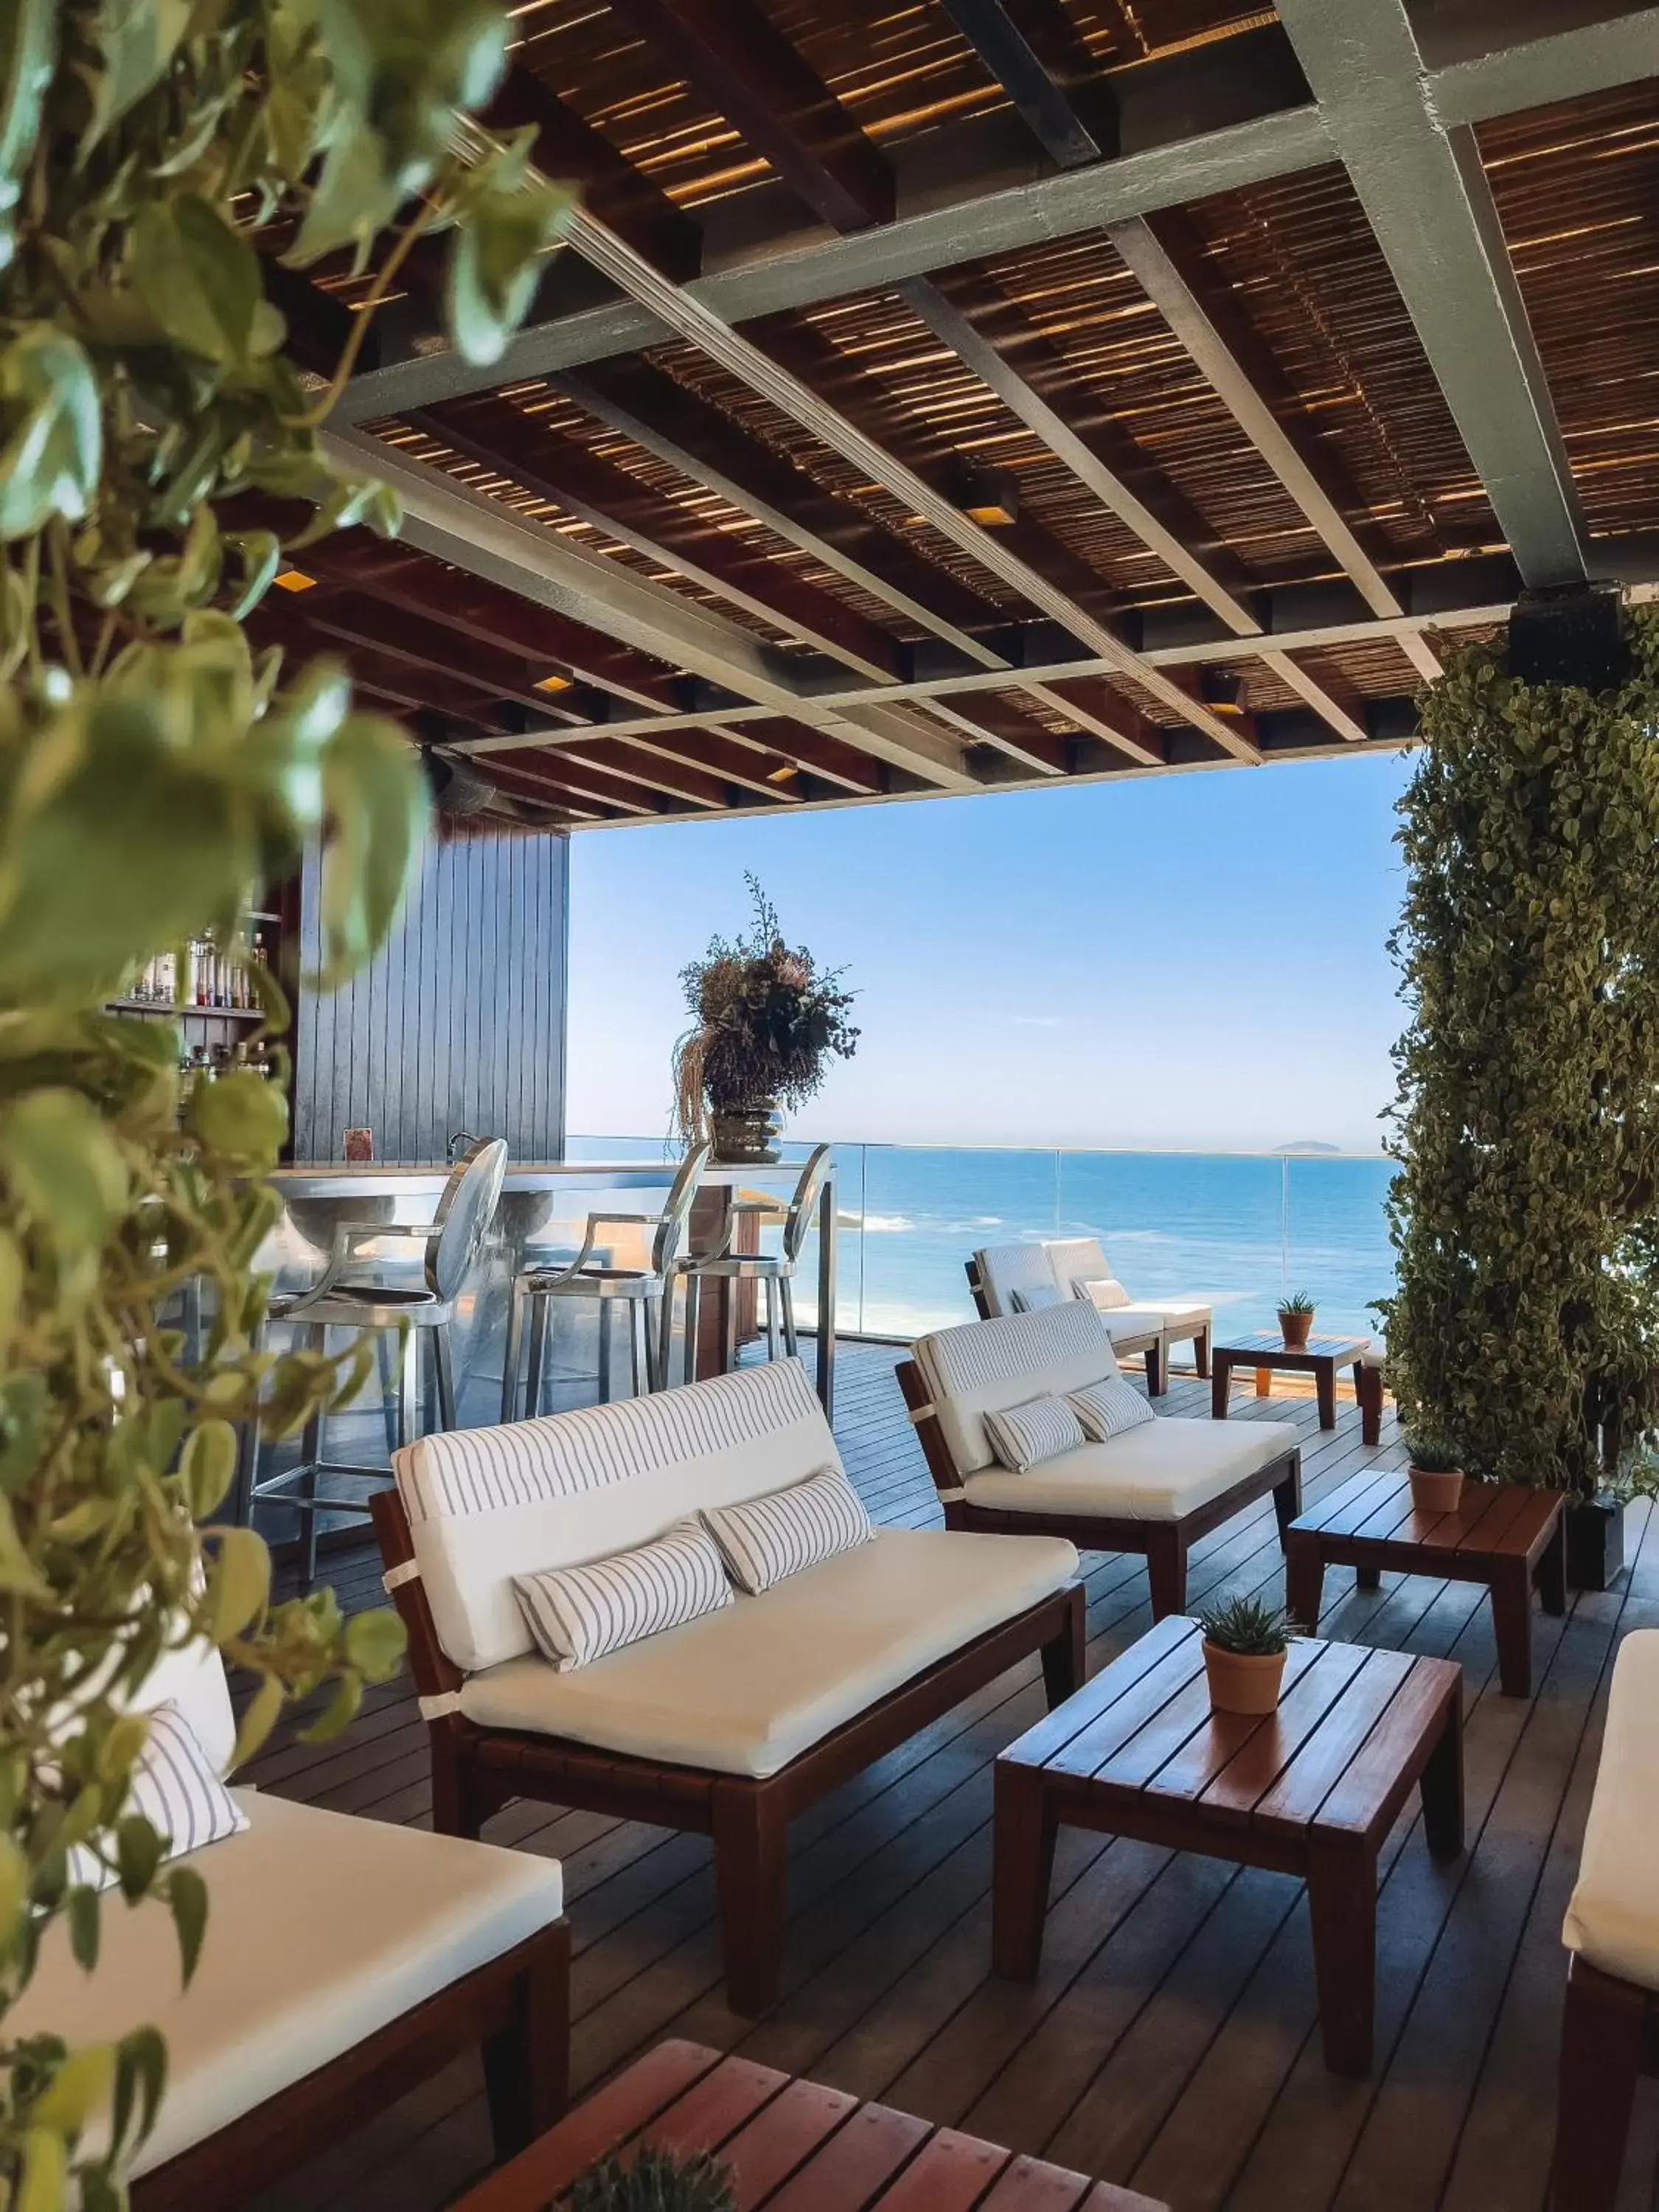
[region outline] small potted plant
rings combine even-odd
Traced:
[[[1285,1347],[1288,1350],[1306,1349],[1316,1310],[1312,1297],[1304,1291],[1282,1298],[1278,1310],[1278,1317]]]
[[[1413,1508],[1419,1512],[1439,1514],[1455,1513],[1459,1510],[1465,1478],[1456,1453],[1441,1440],[1426,1436],[1406,1439],[1409,1456],[1408,1476]]]
[[[668,2153],[647,2147],[626,2164],[613,2153],[576,2179],[568,2200],[569,2212],[735,2212],[735,2197],[728,2170],[702,2153],[681,2161]]]
[[[1260,1717],[1273,1713],[1278,1707],[1287,1651],[1295,1632],[1286,1612],[1255,1596],[1234,1596],[1210,1608],[1199,1616],[1212,1708],[1216,1711]]]

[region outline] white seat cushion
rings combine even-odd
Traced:
[[[867,1542],[793,1575],[768,1591],[562,1675],[538,1658],[518,1658],[469,1678],[459,1692],[462,1712],[480,1725],[551,1735],[678,1765],[761,1778],[772,1774],[919,1673],[1066,1583],[1078,1570],[1075,1547],[1062,1540],[884,1528]]]
[[[1563,1938],[1568,1948],[1605,1972],[1659,1992],[1659,1881],[1656,1881],[1655,1838],[1659,1833],[1659,1629],[1631,1632],[1620,1644],[1613,1668],[1605,1733],[1576,1885],[1565,1916]]]
[[[1133,1300],[1103,1310],[1103,1316],[1115,1335],[1131,1324],[1156,1329],[1178,1339],[1194,1334],[1212,1324],[1212,1306],[1199,1301],[1171,1298],[1160,1301]]]
[[[100,1964],[90,1977],[72,1963],[62,1920],[49,1930],[33,1982],[7,2024],[13,2035],[52,2031],[74,2044],[107,2039],[152,2021],[168,2043],[170,2080],[155,2130],[135,2162],[139,2172],[161,2165],[316,2069],[428,1998],[556,1921],[562,1910],[562,1869],[555,1860],[293,1803],[258,1790],[234,1792],[251,1822],[246,1832],[191,1856],[208,1885],[211,1905],[200,1965],[189,1992],[180,1991],[177,1939],[164,1905],[104,1903]]]
[[[1103,1443],[1090,1443],[1023,1474],[997,1466],[968,1475],[963,1485],[969,1504],[1005,1511],[1091,1515],[1144,1520],[1182,1519],[1298,1445],[1300,1434],[1294,1424],[1281,1422],[1219,1423],[1203,1419],[1158,1419],[1130,1430]]]

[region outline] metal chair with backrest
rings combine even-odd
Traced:
[[[679,1248],[711,1150],[706,1140],[685,1152],[659,1214],[601,1212],[588,1215],[582,1245],[573,1261],[562,1267],[530,1267],[520,1271],[513,1285],[502,1382],[501,1419],[507,1423],[519,1418],[519,1375],[526,1307],[530,1307],[530,1344],[526,1397],[526,1417],[534,1419],[540,1410],[550,1301],[572,1297],[595,1299],[599,1307],[598,1389],[601,1403],[611,1398],[612,1311],[620,1304],[628,1310],[633,1390],[640,1395],[642,1336],[646,1386],[653,1392],[665,1384],[672,1340],[673,1280]],[[654,1231],[649,1261],[642,1267],[617,1266],[595,1257],[601,1230],[611,1226],[652,1227]]]
[[[271,1300],[264,1321],[305,1328],[313,1352],[325,1352],[328,1328],[401,1334],[396,1392],[396,1442],[398,1449],[414,1442],[417,1430],[418,1357],[423,1334],[431,1347],[439,1427],[448,1430],[459,1425],[450,1330],[458,1299],[478,1258],[496,1212],[507,1166],[507,1146],[495,1139],[475,1142],[451,1170],[432,1221],[420,1224],[337,1223],[325,1273],[309,1290]],[[307,1424],[299,1466],[258,1480],[258,1427],[252,1424],[245,1440],[244,1519],[260,1498],[275,1498],[302,1516],[305,1530],[305,1585],[314,1578],[319,1516],[325,1512],[370,1516],[368,1499],[317,1494],[321,1476],[355,1478],[382,1485],[391,1480],[391,1468],[328,1462],[323,1458],[324,1415],[319,1407]],[[423,1243],[423,1282],[416,1286],[363,1273],[363,1246],[389,1241]]]
[[[780,1357],[780,1321],[787,1355],[793,1358],[799,1350],[792,1285],[832,1159],[833,1146],[823,1143],[814,1149],[805,1162],[792,1197],[786,1203],[767,1199],[733,1199],[720,1245],[708,1254],[690,1254],[679,1261],[678,1273],[686,1284],[685,1374],[688,1382],[694,1377],[700,1289],[706,1280],[764,1285],[769,1358]],[[757,1218],[783,1221],[781,1244],[777,1253],[741,1253],[730,1249],[740,1221]]]

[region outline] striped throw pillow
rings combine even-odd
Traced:
[[[1102,1443],[1133,1428],[1152,1421],[1157,1418],[1150,1404],[1122,1376],[1109,1376],[1096,1383],[1070,1395],[1067,1401],[1089,1438]]]
[[[1004,1466],[1021,1472],[1082,1446],[1086,1439],[1076,1413],[1060,1398],[1045,1395],[1004,1410],[984,1413],[984,1427],[999,1460]]]
[[[1109,1311],[1126,1306],[1131,1302],[1128,1294],[1122,1283],[1113,1278],[1084,1279],[1079,1278],[1074,1281],[1074,1295],[1090,1300],[1098,1310]]]
[[[147,1741],[135,1768],[122,1817],[143,1816],[163,1839],[162,1857],[167,1861],[247,1830],[250,1820],[227,1789],[178,1705],[168,1701],[149,1713]],[[81,1844],[68,1854],[70,1882],[106,1890],[118,1880],[114,1866],[104,1864],[95,1850]],[[113,1857],[113,1836],[107,1841],[110,1856]]]
[[[586,1564],[514,1577],[514,1589],[536,1644],[557,1672],[570,1671],[611,1652],[734,1602],[717,1550],[698,1520],[690,1516],[651,1543]]]
[[[756,1596],[783,1579],[839,1553],[868,1541],[875,1533],[864,1504],[847,1478],[836,1468],[828,1467],[815,1474],[780,1490],[726,1507],[702,1510],[702,1519],[720,1550],[732,1579],[744,1594]]]

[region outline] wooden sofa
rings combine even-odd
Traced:
[[[1551,2202],[1554,2212],[1611,2212],[1618,2199],[1638,2077],[1659,2072],[1659,1879],[1656,1879],[1656,1836],[1659,1834],[1659,1630],[1632,1631],[1621,1643],[1614,1663],[1604,1737],[1577,1881],[1566,1913],[1563,1937],[1571,1954],[1560,2053],[1557,2136]]]
[[[648,1396],[531,1422],[427,1437],[395,1458],[397,1488],[374,1501],[388,1583],[410,1631],[411,1662],[430,1732],[436,1826],[467,1837],[513,1797],[526,1796],[711,1835],[729,2002],[744,2014],[764,2009],[777,1994],[786,1914],[787,1827],[790,1819],[1022,1658],[1040,1651],[1051,1705],[1082,1680],[1084,1613],[1073,1546],[1041,1531],[1016,1548],[963,1534],[892,1529],[726,1607],[562,1673],[537,1654],[512,1590],[513,1573],[598,1559],[647,1541],[697,1509],[754,1497],[839,1463],[833,1436],[799,1360],[789,1358]]]
[[[965,1263],[968,1285],[981,1319],[999,1318],[1061,1303],[1074,1296],[1071,1285],[1060,1281],[1047,1243],[1030,1242],[977,1249]],[[1140,1312],[1115,1314],[1104,1319],[1115,1356],[1121,1360],[1143,1355],[1148,1391],[1152,1397],[1164,1395],[1168,1383],[1168,1346],[1161,1322]]]
[[[570,1942],[558,1862],[298,1804],[257,1790],[235,1790],[250,1826],[188,1856],[208,1885],[210,1912],[199,1965],[188,1990],[181,1989],[177,1938],[165,1905],[104,1899],[100,1961],[90,1976],[72,1961],[63,1921],[49,1929],[34,1978],[7,2023],[13,2037],[47,2031],[77,2044],[111,2040],[145,2022],[159,2027],[168,2045],[168,2083],[155,2130],[131,2162],[137,2212],[231,2212],[476,2045],[482,2045],[497,2158],[508,2158],[558,2118],[567,2100]],[[172,1699],[222,1771],[229,1761],[236,1732],[221,1660],[207,1645],[165,1658],[135,1704],[140,1711]]]
[[[898,1379],[941,1500],[947,1528],[1023,1537],[1038,1532],[1064,1537],[1082,1549],[1132,1551],[1146,1555],[1154,1619],[1184,1611],[1187,1556],[1194,1541],[1271,1492],[1281,1534],[1300,1510],[1300,1438],[1294,1425],[1276,1420],[1232,1424],[1164,1417],[1020,1472],[997,1463],[983,1417],[1043,1395],[1066,1395],[1114,1370],[1115,1346],[1092,1304],[1074,1300],[1024,1314],[971,1323],[918,1339],[912,1360],[899,1363]]]

